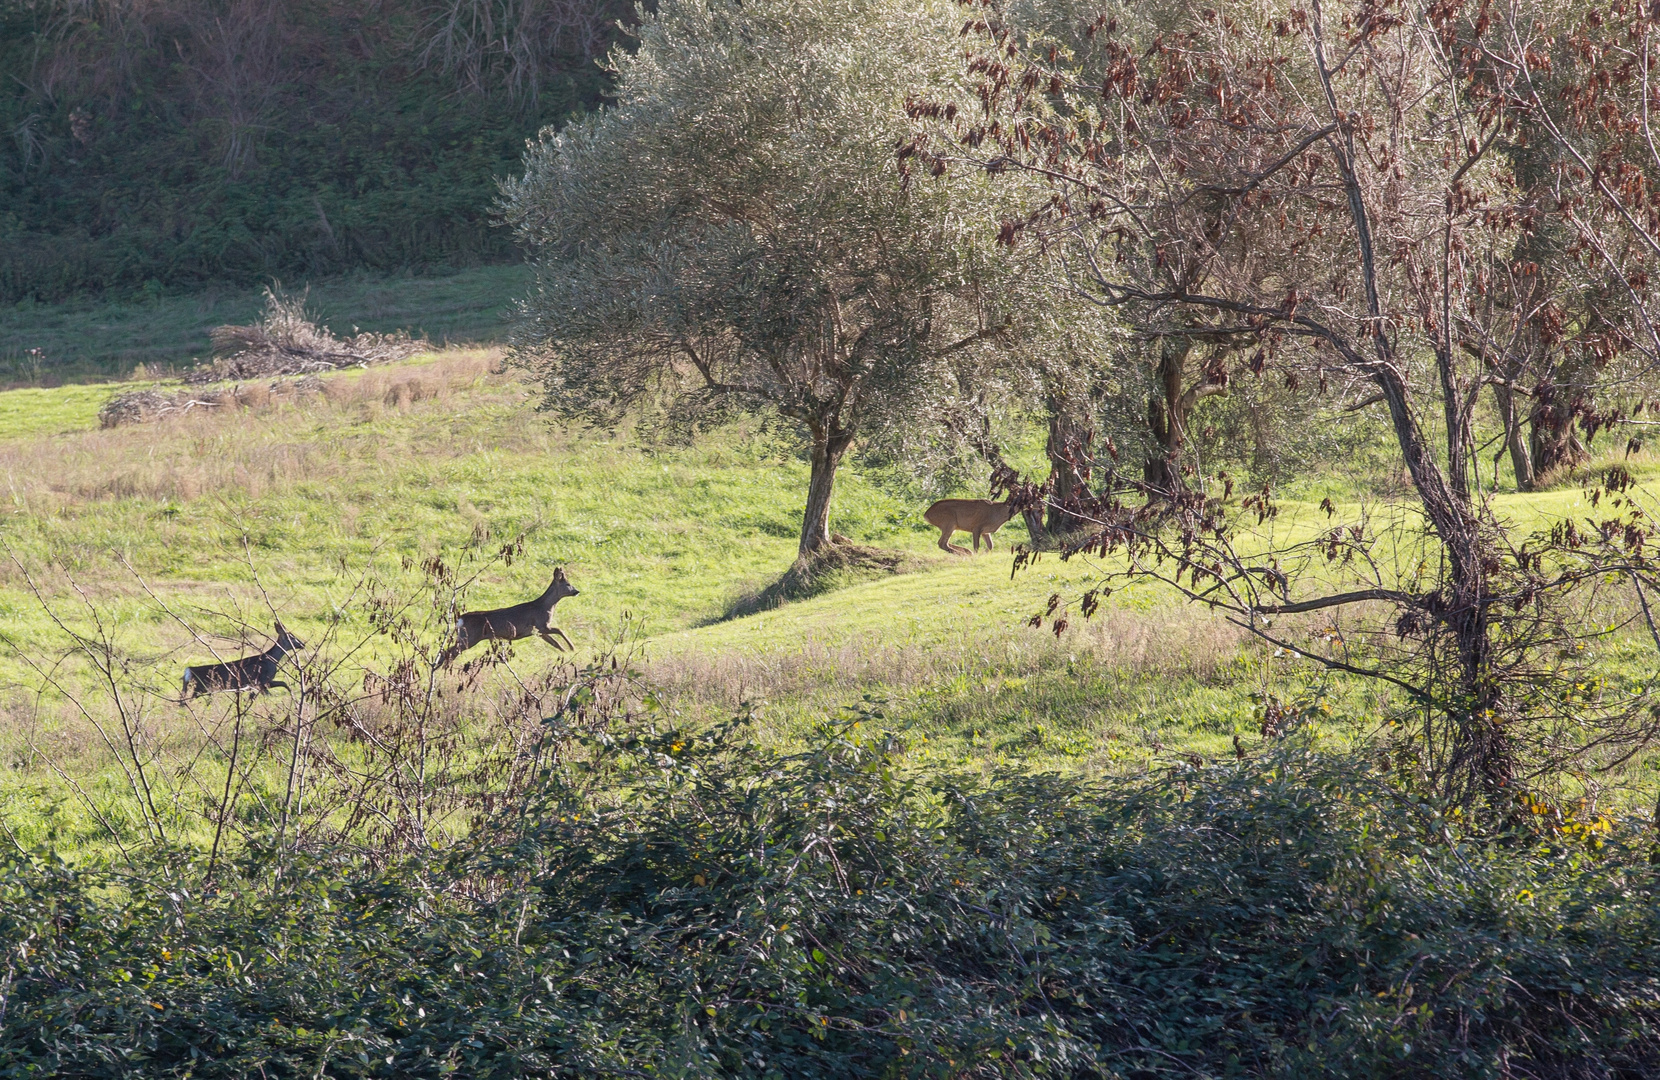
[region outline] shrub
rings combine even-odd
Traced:
[[[99,873],[16,856],[0,878],[0,937],[8,963],[0,993],[0,1076],[391,1076],[1095,1076],[1347,1075],[1642,1076],[1660,1067],[1655,1021],[1660,930],[1646,854],[1603,826],[1536,833],[1520,826],[1483,841],[1352,761],[1289,748],[1278,758],[1175,772],[1126,785],[1010,774],[983,781],[907,770],[901,742],[869,711],[827,724],[805,752],[778,755],[747,745],[741,723],[699,734],[635,726],[598,737],[554,768],[528,812],[487,822],[463,845],[375,871],[341,857],[252,854],[214,891],[186,887],[198,869],[185,857]]]

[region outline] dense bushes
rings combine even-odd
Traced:
[[[0,125],[11,137],[0,144],[0,303],[119,288],[144,292],[211,281],[250,282],[265,276],[498,260],[513,254],[509,236],[488,226],[495,178],[517,170],[524,139],[545,124],[599,102],[605,78],[591,57],[608,42],[611,24],[632,6],[597,0],[573,3],[412,0],[368,6],[320,0],[278,5],[265,0],[178,0],[142,5],[108,0],[85,3],[0,3]],[[529,74],[491,69],[489,59],[537,28],[508,23],[513,19],[547,22],[552,8],[597,33],[551,35],[541,26]]]
[[[0,883],[0,933],[7,964],[0,988],[0,1076],[474,1076],[1343,1075],[1644,1076],[1660,1067],[1660,927],[1646,855],[1595,828],[1510,833],[1494,843],[1459,840],[1455,825],[1348,762],[1299,753],[1110,787],[1052,777],[928,778],[906,769],[901,747],[868,718],[827,726],[809,751],[781,757],[746,746],[739,726],[699,736],[674,731],[597,740],[582,763],[560,766],[531,814],[481,829],[470,846],[378,871],[317,855],[304,862],[251,855],[233,877],[203,887],[200,867],[182,858],[97,874],[14,857]]]

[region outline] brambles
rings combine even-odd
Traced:
[[[8,957],[0,1067],[84,1076],[171,1075],[443,1076],[628,1076],[680,1068],[692,1075],[842,1077],[909,1071],[977,1076],[1258,1074],[1365,1077],[1418,1075],[1456,1061],[1543,1075],[1644,1074],[1657,1067],[1660,943],[1645,846],[1629,826],[1529,799],[1525,819],[1499,847],[1469,838],[1455,810],[1401,795],[1363,767],[1289,747],[1270,757],[1103,784],[1013,774],[925,779],[906,768],[904,742],[868,707],[825,724],[798,753],[755,748],[741,723],[692,733],[662,717],[600,727],[577,754],[553,762],[522,811],[489,814],[459,843],[373,866],[335,855],[250,850],[204,891],[185,884],[200,867],[183,858],[109,874],[9,856],[0,873],[0,946]]]

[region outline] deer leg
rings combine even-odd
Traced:
[[[994,550],[994,547],[992,537],[992,533],[988,531],[985,535],[986,548],[988,552]]]
[[[260,688],[260,692],[268,692],[273,689],[280,687],[286,690],[291,690],[291,687],[286,682],[278,680],[274,680]]]
[[[951,533],[955,531],[941,526],[941,534],[938,545],[942,550],[954,553],[956,550],[950,542]]]
[[[568,651],[565,645],[562,645],[558,639],[554,637],[552,632],[545,630],[540,632],[541,637],[558,651]]]
[[[981,538],[982,534],[977,531],[973,535],[973,548],[975,553],[977,554],[980,548]]]

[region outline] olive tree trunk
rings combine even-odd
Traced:
[[[1062,536],[1090,524],[1069,510],[1079,499],[1088,497],[1091,466],[1089,455],[1095,433],[1093,423],[1086,413],[1082,414],[1066,397],[1051,397],[1048,402],[1050,415],[1049,434],[1046,450],[1050,463],[1050,491],[1048,513],[1043,529],[1050,536]]]
[[[1512,383],[1506,382],[1496,382],[1493,387],[1495,400],[1505,432],[1505,444],[1511,459],[1517,490],[1525,492],[1533,491],[1536,486],[1535,469],[1530,445],[1516,407],[1516,394]]]
[[[1227,391],[1227,375],[1220,369],[1199,372],[1197,380],[1185,386],[1188,362],[1197,344],[1192,337],[1173,335],[1161,339],[1159,358],[1155,371],[1157,389],[1148,397],[1148,427],[1155,442],[1143,466],[1144,481],[1152,491],[1172,498],[1188,489],[1184,473],[1184,460],[1189,416],[1197,403],[1204,398]]]
[[[829,516],[836,471],[853,437],[852,431],[837,430],[832,423],[813,422],[808,425],[812,441],[810,477],[798,554],[799,558],[805,559],[831,544]]]

